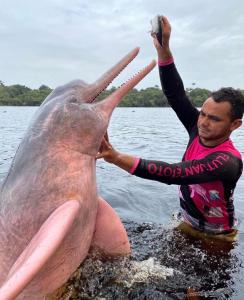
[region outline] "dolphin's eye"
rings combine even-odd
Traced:
[[[69,103],[77,103],[78,102],[77,98],[73,96],[73,98],[72,96],[69,100]]]

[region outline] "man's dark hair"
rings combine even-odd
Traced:
[[[226,88],[222,88],[218,90],[211,93],[210,97],[212,97],[214,101],[218,103],[223,102],[228,102],[230,103],[232,108],[231,112],[231,116],[232,120],[239,119],[243,118],[244,108],[244,96],[240,90],[232,88],[233,87],[228,87]]]

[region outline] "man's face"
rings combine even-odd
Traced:
[[[228,138],[232,131],[241,125],[241,120],[231,120],[231,104],[226,101],[218,103],[216,102],[210,96],[204,103],[201,109],[200,114],[198,120],[198,129],[200,138],[203,143],[207,146],[214,146],[222,142]]]

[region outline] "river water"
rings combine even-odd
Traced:
[[[175,215],[179,209],[178,192],[178,186],[172,186],[135,177],[114,166],[99,160],[97,164],[97,175],[98,189],[101,196],[108,201],[120,216],[126,226],[133,250],[130,258],[126,260],[106,261],[90,256],[82,266],[77,280],[70,283],[76,286],[76,295],[71,299],[190,299],[194,295],[207,299],[243,299],[244,291],[244,268],[243,264],[244,248],[244,225],[243,221],[244,213],[244,176],[239,180],[235,193],[235,201],[236,213],[240,221],[240,234],[237,242],[227,249],[222,245],[208,244],[183,235],[174,229],[175,225]],[[109,127],[110,140],[114,147],[121,151],[145,158],[163,160],[167,162],[176,162],[180,161],[185,149],[188,137],[184,129],[170,108],[117,108],[112,117]],[[37,107],[0,107],[0,181],[6,175],[16,150]],[[244,156],[244,126],[232,134],[232,139],[239,150]]]

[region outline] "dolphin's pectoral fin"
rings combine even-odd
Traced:
[[[39,272],[49,259],[55,252],[61,244],[66,235],[72,226],[74,221],[80,210],[80,205],[78,201],[74,200],[71,200],[66,202],[55,210],[44,223],[14,264],[11,269],[5,282],[0,289],[0,300],[10,300],[18,296],[22,291]]]
[[[97,214],[95,230],[92,243],[92,246],[97,247],[102,250],[105,254],[114,255],[124,255],[129,254],[131,250],[130,245],[126,231],[119,217],[113,208],[103,199],[99,196],[98,206],[98,210]]]

